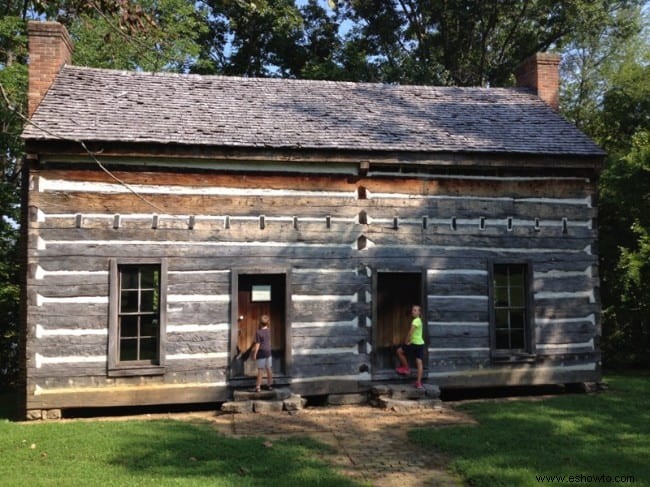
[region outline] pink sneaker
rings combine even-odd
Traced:
[[[409,375],[410,371],[411,370],[407,367],[398,367],[397,369],[396,367],[396,372],[401,375]]]
[[[424,389],[424,388],[421,382],[416,382],[415,384],[415,388],[420,390]]]

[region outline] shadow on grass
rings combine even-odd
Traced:
[[[273,442],[259,438],[227,438],[215,432],[209,424],[195,424],[173,421],[156,421],[152,428],[131,433],[123,446],[123,452],[110,461],[113,467],[123,470],[130,477],[173,479],[181,478],[220,479],[215,485],[287,485],[350,486],[359,485],[333,471],[322,458],[324,454],[333,453],[331,447],[307,438],[297,438]]]
[[[330,446],[304,437],[277,441],[260,438],[229,438],[216,431],[209,421],[181,421],[169,420],[89,421],[13,423],[0,422],[0,451],[4,460],[0,463],[0,475],[5,485],[49,485],[66,486],[89,485],[134,485],[151,486],[176,485],[221,487],[273,485],[294,486],[338,486],[349,487],[361,485],[339,473],[326,462],[326,456],[334,453]]]
[[[610,476],[613,482],[616,476],[635,479],[635,486],[650,480],[650,467],[647,461],[650,456],[650,413],[647,407],[650,397],[649,376],[617,376],[612,378],[609,391],[592,395],[564,395],[539,401],[493,402],[467,404],[461,408],[479,420],[477,426],[455,426],[439,429],[419,429],[411,432],[409,437],[423,447],[446,452],[454,457],[453,468],[472,485],[538,485],[537,476],[567,476]]]

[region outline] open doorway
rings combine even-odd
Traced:
[[[271,335],[273,372],[275,376],[286,374],[286,274],[238,274],[237,284],[236,337],[232,343],[236,347],[235,354],[248,350],[254,342],[255,335],[262,315],[269,315],[271,322]],[[246,377],[255,376],[257,371],[253,359],[243,360],[234,360],[232,366],[232,377]]]
[[[409,330],[411,319],[411,307],[415,304],[422,306],[423,316],[423,321],[426,325],[423,288],[423,274],[419,272],[378,272],[376,283],[376,303],[375,326],[373,332],[374,351],[373,356],[373,370],[378,371],[395,368],[397,364],[395,353],[395,347],[403,342]],[[426,341],[426,327],[425,325],[424,333]],[[426,362],[426,349],[425,351],[425,364]]]

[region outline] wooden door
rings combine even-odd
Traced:
[[[286,291],[284,274],[240,274],[238,279],[237,348],[241,351],[247,350],[254,342],[255,334],[258,328],[261,316],[267,314],[270,318],[271,339],[272,345],[273,367],[274,374],[281,374],[284,368],[285,336],[285,301]],[[249,359],[244,363],[243,370],[235,370],[235,375],[256,375],[255,363]]]

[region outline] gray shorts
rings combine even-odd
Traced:
[[[256,361],[256,365],[258,369],[272,368],[272,358],[270,355],[269,357],[263,358],[258,358]]]

